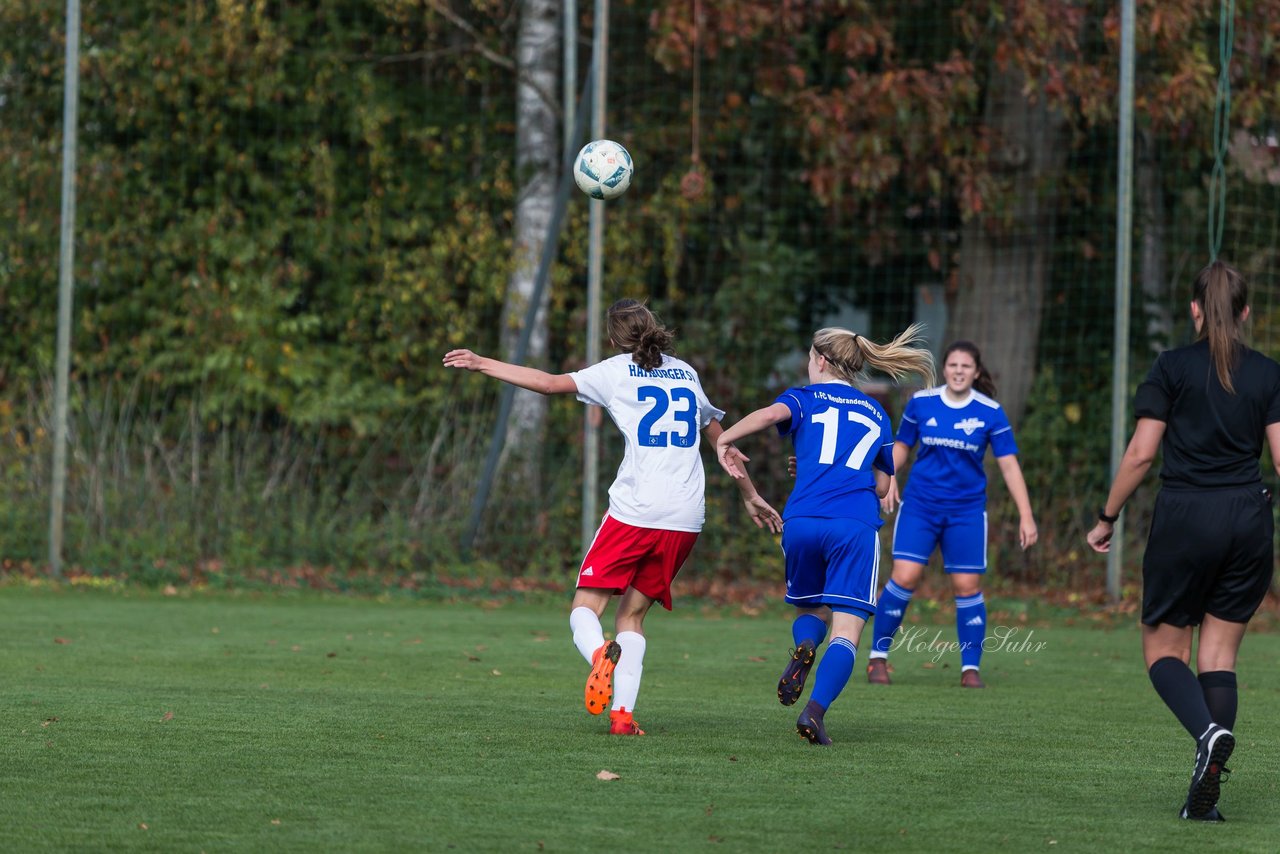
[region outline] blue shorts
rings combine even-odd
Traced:
[[[796,517],[785,521],[781,544],[785,557],[787,591],[785,601],[799,607],[828,606],[837,611],[854,614],[869,620],[875,611],[879,564],[879,540],[876,528],[855,520],[808,517]]]
[[[940,545],[944,570],[949,573],[985,573],[987,566],[987,515],[983,506],[958,510],[943,510],[921,507],[920,502],[904,501],[899,508],[894,528],[893,545],[893,559],[926,564],[935,549]]]

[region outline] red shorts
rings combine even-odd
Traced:
[[[583,560],[577,580],[578,588],[602,588],[621,593],[630,587],[659,602],[668,610],[672,609],[671,583],[687,558],[698,537],[698,533],[636,527],[621,522],[606,514]]]

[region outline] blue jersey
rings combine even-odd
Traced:
[[[1001,406],[994,399],[973,390],[965,402],[956,403],[947,398],[945,385],[916,392],[907,404],[896,440],[912,448],[919,442],[921,446],[902,497],[928,506],[951,509],[985,505],[987,484],[983,461],[988,444],[997,458],[1017,454],[1017,448],[1011,426]]]
[[[775,400],[787,406],[791,417],[777,426],[780,435],[792,437],[797,461],[796,484],[786,503],[783,518],[806,517],[857,519],[878,529],[881,523],[873,466],[893,475],[892,426],[885,410],[873,399],[845,383],[829,382],[822,384],[788,389]]]

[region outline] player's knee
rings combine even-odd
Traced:
[[[891,577],[894,583],[905,590],[914,591],[919,585],[923,572],[923,567],[917,564],[899,564],[894,567]]]

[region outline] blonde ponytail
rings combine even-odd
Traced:
[[[933,384],[935,377],[933,357],[927,349],[917,346],[925,343],[923,325],[917,323],[910,326],[890,342],[882,345],[847,329],[836,327],[822,328],[813,335],[813,350],[825,358],[832,372],[847,382],[855,382],[867,365],[901,381],[913,375],[921,376],[926,386]]]

